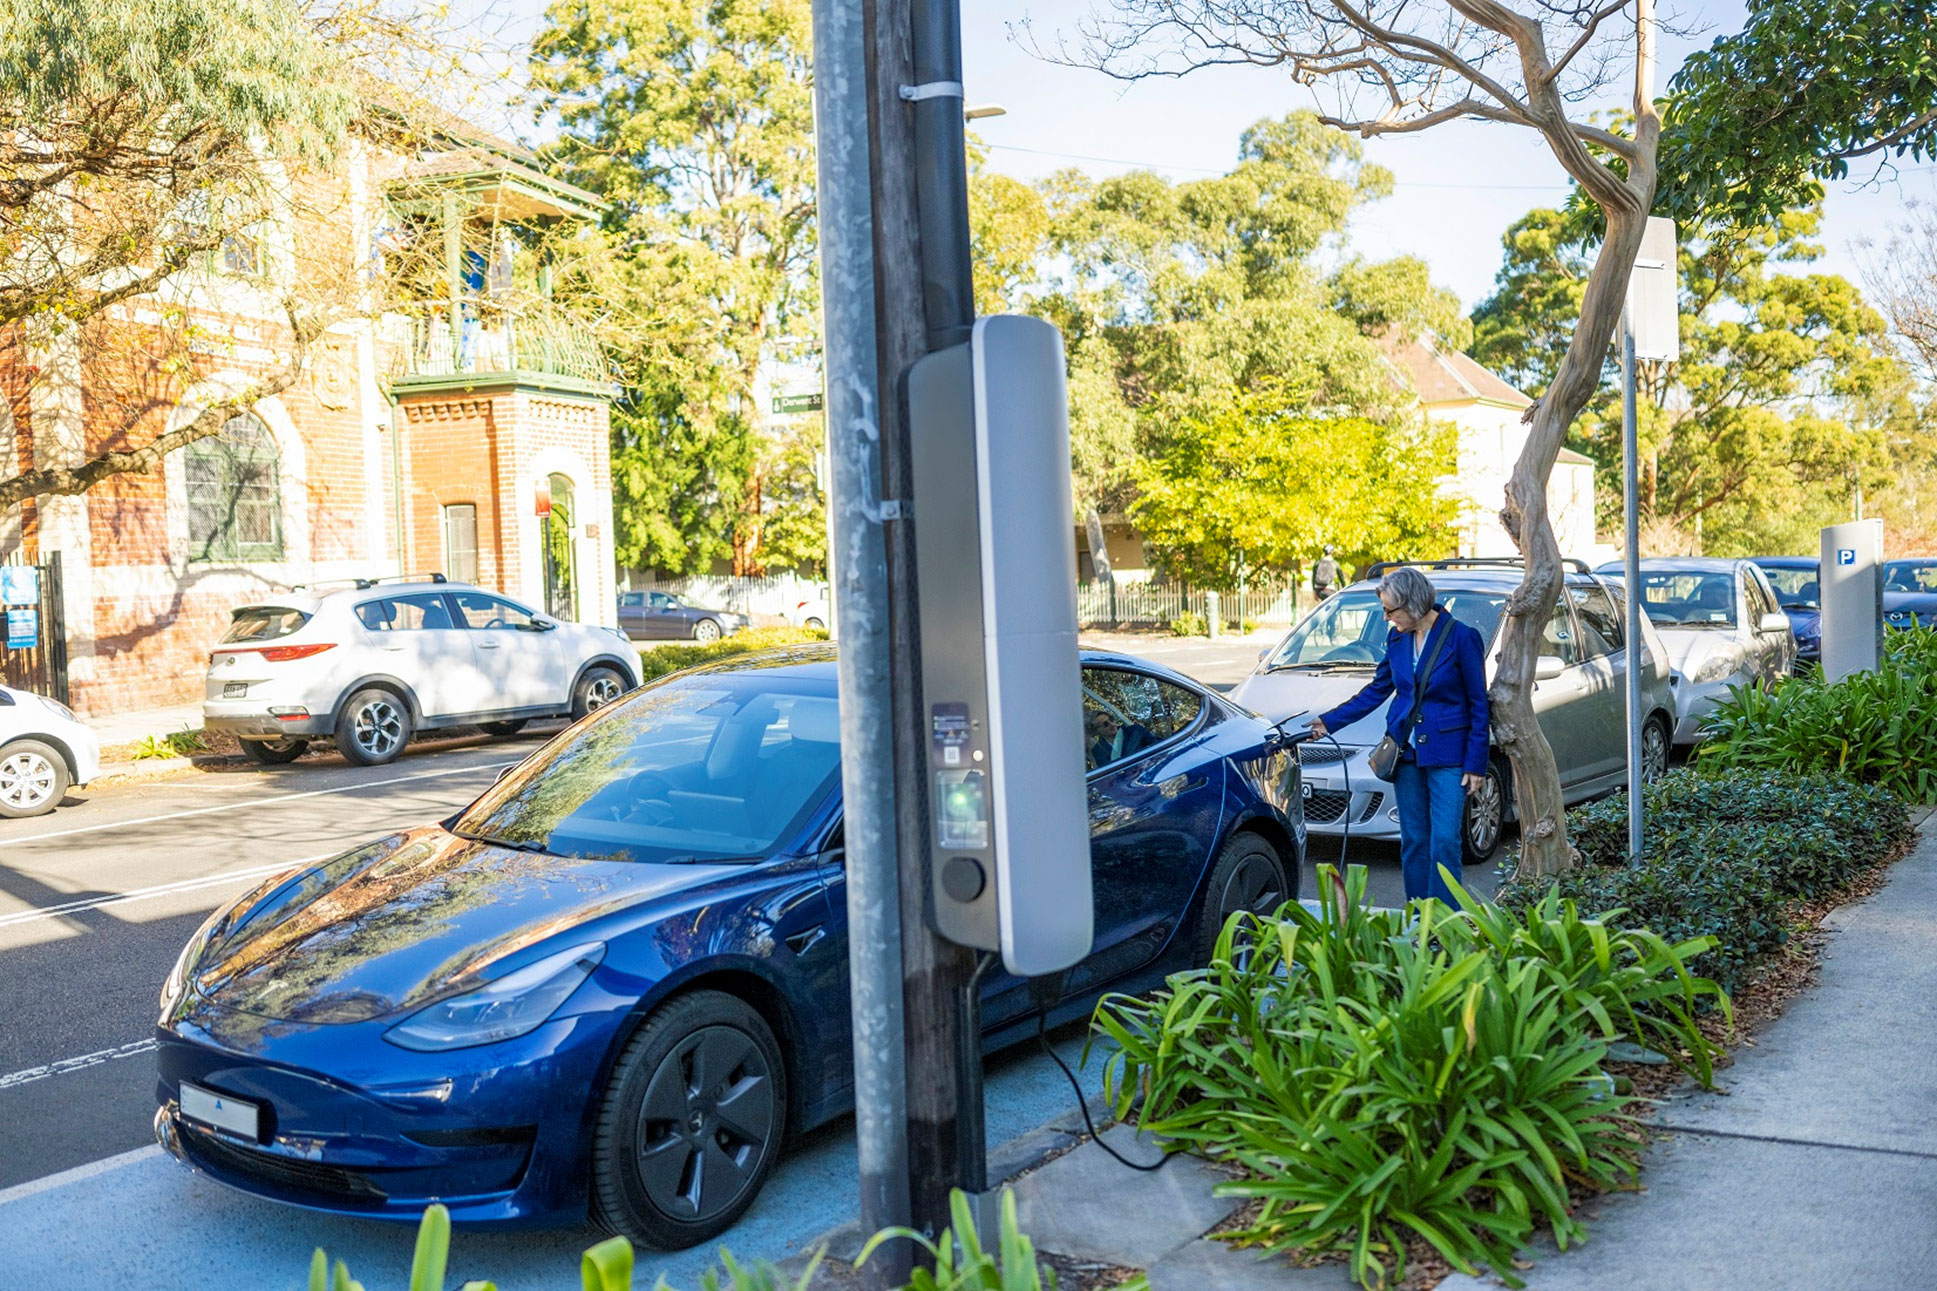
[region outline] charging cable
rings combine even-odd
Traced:
[[[1126,1158],[1103,1139],[1095,1125],[1079,1080],[1073,1070],[1048,1042],[1046,1034],[1047,1013],[1061,1000],[1067,976],[1066,971],[1029,979],[1036,1006],[1037,1027],[1036,1036],[1039,1045],[1061,1070],[1072,1088],[1086,1129],[1093,1141],[1123,1166],[1141,1172],[1153,1172],[1162,1168],[1170,1158],[1169,1152],[1153,1163],[1141,1163]]]

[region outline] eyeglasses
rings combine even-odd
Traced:
[[[1385,619],[1390,620],[1396,615],[1401,614],[1406,612],[1403,607],[1384,607],[1382,604],[1382,611]]]

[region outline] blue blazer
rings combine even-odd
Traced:
[[[1434,606],[1440,617],[1420,654],[1420,662],[1430,657],[1443,633],[1451,633],[1426,683],[1413,755],[1421,767],[1459,766],[1466,773],[1483,774],[1488,762],[1489,720],[1483,641],[1476,629],[1453,618],[1442,606]],[[1389,697],[1394,697],[1386,715],[1386,732],[1404,745],[1407,741],[1402,730],[1415,694],[1416,668],[1410,636],[1393,629],[1388,635],[1386,654],[1371,682],[1350,699],[1320,717],[1330,731],[1338,731],[1369,714]]]

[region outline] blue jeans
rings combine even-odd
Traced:
[[[1409,901],[1431,895],[1452,906],[1458,904],[1438,870],[1442,865],[1455,876],[1461,873],[1463,820],[1466,793],[1462,781],[1462,770],[1459,766],[1422,767],[1410,759],[1399,762],[1393,776],[1400,831],[1400,858],[1405,897]]]

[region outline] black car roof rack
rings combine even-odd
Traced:
[[[305,583],[292,584],[292,590],[311,590],[338,587],[352,588],[356,590],[367,590],[380,584],[402,582],[407,583],[426,582],[440,585],[449,581],[441,571],[420,574],[406,574],[321,580]]]
[[[1403,567],[1439,569],[1482,568],[1521,568],[1526,563],[1522,557],[1453,557],[1451,558],[1381,561],[1372,564],[1362,576],[1362,580],[1377,578],[1390,570]],[[1562,558],[1561,564],[1573,573],[1589,574],[1593,571],[1585,561],[1574,558]]]

